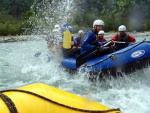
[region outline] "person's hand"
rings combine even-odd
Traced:
[[[96,50],[99,51],[101,50],[101,47],[100,46],[96,46]]]
[[[74,41],[70,41],[72,42],[69,44],[74,45]]]
[[[115,44],[113,43],[115,43],[112,39],[110,44],[113,45]]]
[[[109,46],[114,45],[114,41],[112,40],[107,40],[107,42],[108,42],[112,41],[111,42],[109,45]]]

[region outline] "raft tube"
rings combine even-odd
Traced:
[[[45,84],[39,83],[34,83],[36,84],[31,84],[23,87],[11,90],[7,90],[1,91],[0,96],[0,112],[3,113],[90,113],[88,112],[93,113],[120,113],[122,112],[118,109],[112,109],[106,106],[101,104],[87,99],[76,95],[59,89]]]

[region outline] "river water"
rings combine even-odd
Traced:
[[[71,75],[64,70],[57,62],[52,60],[48,62],[48,52],[47,45],[45,40],[38,41],[15,42],[11,43],[0,43],[0,90],[16,88],[29,84],[34,83],[45,83],[64,90],[84,97],[98,102],[113,108],[120,108],[123,113],[150,113],[150,75],[150,67],[136,72],[130,75],[115,79],[92,83],[88,81],[86,77],[86,73],[78,73],[75,75]],[[42,53],[38,56],[34,56],[37,52]],[[142,38],[138,38],[138,41],[142,40],[143,36]],[[150,37],[146,37],[147,39]]]

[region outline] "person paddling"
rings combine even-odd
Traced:
[[[83,53],[87,51],[89,51],[94,49],[98,50],[94,53],[96,54],[93,54],[92,58],[97,57],[102,55],[111,53],[112,52],[110,47],[102,47],[102,48],[100,47],[108,42],[98,42],[96,38],[98,34],[99,31],[102,30],[103,26],[104,26],[104,22],[103,21],[98,19],[99,20],[95,20],[93,23],[93,29],[86,32],[83,37],[81,47],[81,53]]]
[[[131,43],[135,43],[136,41],[136,39],[132,36],[126,33],[126,26],[124,25],[120,25],[118,29],[118,31],[119,33],[112,37],[111,40],[115,42],[116,41],[127,42],[128,43],[121,44],[123,43],[119,44],[119,42],[118,43],[116,42],[115,45],[116,49],[121,49],[128,46],[130,43],[131,41]]]

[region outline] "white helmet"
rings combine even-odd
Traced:
[[[60,27],[57,23],[55,26],[55,29],[58,29]]]
[[[126,26],[124,25],[120,25],[118,29],[118,31],[126,31]]]
[[[79,30],[78,35],[79,33],[79,35],[84,33],[83,30]]]
[[[97,25],[101,25],[104,26],[104,22],[101,20],[95,20],[93,23],[93,27]]]
[[[101,30],[97,33],[100,34],[104,34],[106,33],[102,30]]]
[[[55,33],[53,32],[58,32],[58,29],[52,29],[54,30],[51,32]]]

